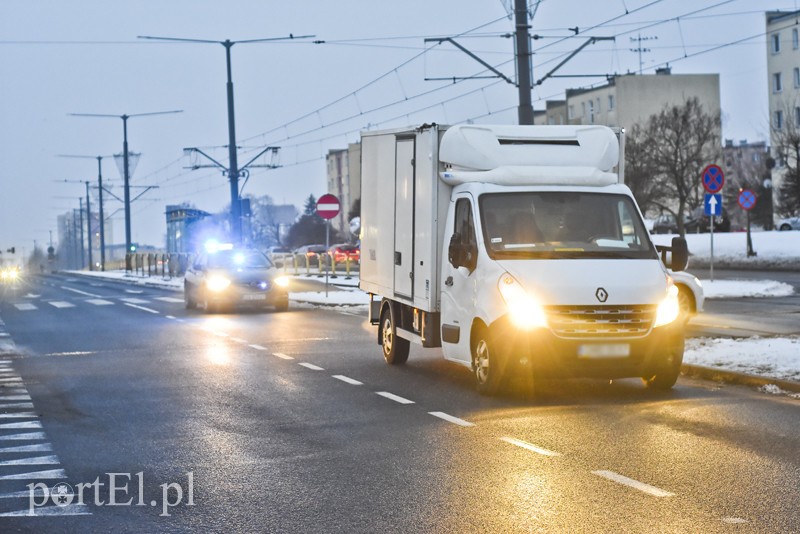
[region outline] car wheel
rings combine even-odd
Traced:
[[[206,313],[216,313],[218,308],[208,300],[208,298],[204,293],[202,301],[203,305],[202,307],[205,312]]]
[[[790,225],[788,224],[782,224],[780,227],[780,231],[789,231],[792,229]]]
[[[197,303],[191,298],[190,291],[188,285],[184,285],[184,296],[185,308],[188,310],[194,309],[197,307]]]
[[[390,305],[385,306],[381,316],[381,338],[384,358],[387,364],[394,365],[403,365],[407,360],[409,355],[410,345],[409,341],[401,338],[396,335],[396,322]]]
[[[679,376],[683,357],[683,352],[676,354],[670,354],[666,359],[662,368],[654,375],[642,377],[643,382],[648,389],[655,391],[666,391],[672,388],[675,384]]]
[[[678,292],[678,299],[680,311],[680,316],[685,325],[696,310],[696,305],[693,294],[689,288],[681,284],[677,284]]]
[[[506,361],[491,336],[488,328],[481,327],[474,337],[472,344],[472,366],[475,377],[478,392],[483,395],[495,395],[502,386],[505,373],[505,367]]]
[[[288,310],[289,306],[288,297],[284,300],[282,300],[276,303],[274,306],[275,311],[279,312],[283,312]]]

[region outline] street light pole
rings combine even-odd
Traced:
[[[91,220],[90,197],[90,182],[85,180],[86,190],[86,205],[87,223],[88,245],[88,252],[89,270],[92,271],[94,270],[93,258],[92,253],[92,235]]]
[[[131,270],[129,253],[131,252],[131,230],[129,180],[129,167],[127,129],[127,122],[128,118],[167,114],[180,113],[184,110],[172,110],[170,111],[151,112],[145,113],[116,115],[106,114],[71,113],[72,116],[110,118],[121,118],[123,121],[123,156],[124,198],[125,224],[126,250],[126,272]]]
[[[242,231],[241,204],[239,196],[239,174],[235,128],[234,98],[231,62],[231,49],[234,44],[241,43],[251,43],[312,38],[314,35],[295,36],[290,33],[289,37],[255,39],[235,41],[228,39],[222,41],[152,36],[137,36],[141,39],[164,41],[172,41],[194,43],[220,44],[226,49],[227,95],[229,165],[228,174],[230,185],[231,208],[230,219],[232,241],[236,243],[242,243]]]

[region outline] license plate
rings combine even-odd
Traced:
[[[583,344],[578,347],[578,357],[583,358],[611,358],[628,357],[630,354],[630,344]]]
[[[251,301],[258,300],[266,300],[266,294],[263,294],[254,293],[250,294],[244,294],[242,298],[243,298],[243,300]]]

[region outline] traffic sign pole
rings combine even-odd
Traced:
[[[710,281],[713,282],[714,280],[714,273],[713,269],[714,257],[714,216],[713,213],[710,217]]]
[[[317,214],[326,220],[326,228],[325,263],[325,294],[327,300],[328,294],[328,278],[329,270],[328,261],[329,257],[328,250],[330,246],[329,242],[330,230],[330,220],[338,215],[340,211],[340,204],[339,200],[335,195],[329,194],[325,194],[320,197],[317,202]]]

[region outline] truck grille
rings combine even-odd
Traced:
[[[641,337],[645,335],[651,330],[656,311],[656,305],[637,305],[627,306],[602,305],[598,306],[547,306],[546,311],[550,328],[555,335],[562,338],[584,338]]]

